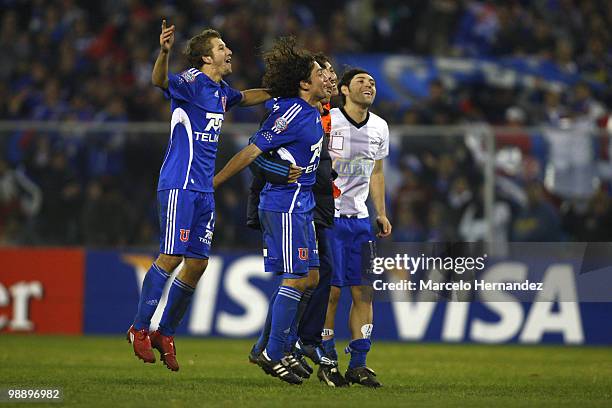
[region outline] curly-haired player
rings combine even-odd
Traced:
[[[263,234],[265,270],[281,276],[282,280],[272,307],[270,335],[266,346],[257,361],[265,372],[293,384],[300,384],[303,380],[292,371],[292,361],[285,356],[286,339],[296,316],[298,305],[304,292],[317,286],[319,266],[312,210],[315,205],[312,188],[315,183],[315,173],[318,167],[323,140],[323,131],[318,107],[320,101],[328,96],[328,79],[323,68],[318,64],[310,53],[297,47],[293,38],[281,38],[275,43],[274,47],[263,55],[266,66],[263,82],[272,94],[279,96],[270,113],[252,139],[252,143],[236,154],[214,178],[214,187],[219,185],[254,161],[261,153],[273,151],[275,155],[289,161],[303,170],[297,181],[289,184],[266,183],[260,195],[259,214]]]

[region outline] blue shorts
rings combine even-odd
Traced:
[[[300,278],[305,277],[310,269],[319,268],[318,250],[316,240],[315,228],[311,211],[306,213],[288,213],[259,210],[259,216],[262,228],[264,247],[263,251],[265,271],[280,274],[285,278]]]
[[[180,189],[158,190],[158,208],[160,223],[160,253],[171,255],[181,255],[192,258],[208,259],[214,230],[214,211],[215,207],[213,193],[207,192],[202,192]]]
[[[369,264],[375,255],[375,237],[372,232],[369,218],[344,218],[334,217],[334,227],[329,229],[328,238],[333,256],[333,263],[331,285],[338,287],[368,285],[367,280],[363,279],[363,274],[365,270],[364,265]],[[363,259],[364,255],[369,258]]]

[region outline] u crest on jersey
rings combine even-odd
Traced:
[[[298,248],[298,255],[300,260],[304,260],[304,261],[308,260],[308,248]]]
[[[189,240],[190,230],[188,229],[180,229],[180,239],[182,242],[186,242]]]

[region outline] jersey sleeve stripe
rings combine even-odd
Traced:
[[[289,118],[288,116],[287,123],[290,123],[299,113],[302,109],[301,105]]]
[[[263,169],[264,169],[272,173],[274,173],[282,176],[286,176],[287,174],[286,172],[270,167],[264,163],[260,162],[258,162],[257,165]]]
[[[287,119],[295,110],[300,108],[300,106],[296,103],[295,103],[280,117]]]
[[[201,74],[202,72],[195,68],[192,68],[187,71],[195,76],[197,76]]]
[[[275,168],[286,173],[287,169],[287,167],[266,159],[260,156],[254,161],[263,165],[267,165],[270,167]]]

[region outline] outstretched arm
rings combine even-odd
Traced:
[[[375,160],[375,165],[370,180],[370,195],[377,215],[376,220],[379,230],[377,236],[381,238],[389,236],[391,233],[392,227],[386,215],[385,200],[385,183],[383,169],[383,160]]]
[[[166,27],[166,21],[165,18],[162,22],[162,30],[159,38],[160,42],[160,51],[153,68],[152,75],[152,81],[153,85],[166,89],[168,88],[168,68],[169,52],[174,43],[174,38],[175,26]]]
[[[250,89],[241,91],[242,95],[242,99],[238,106],[244,107],[251,106],[263,103],[272,97],[268,89],[264,88],[258,88],[254,89]]]
[[[253,162],[262,152],[255,144],[250,144],[244,148],[230,159],[226,165],[214,176],[213,183],[213,188],[215,189],[219,186]]]

